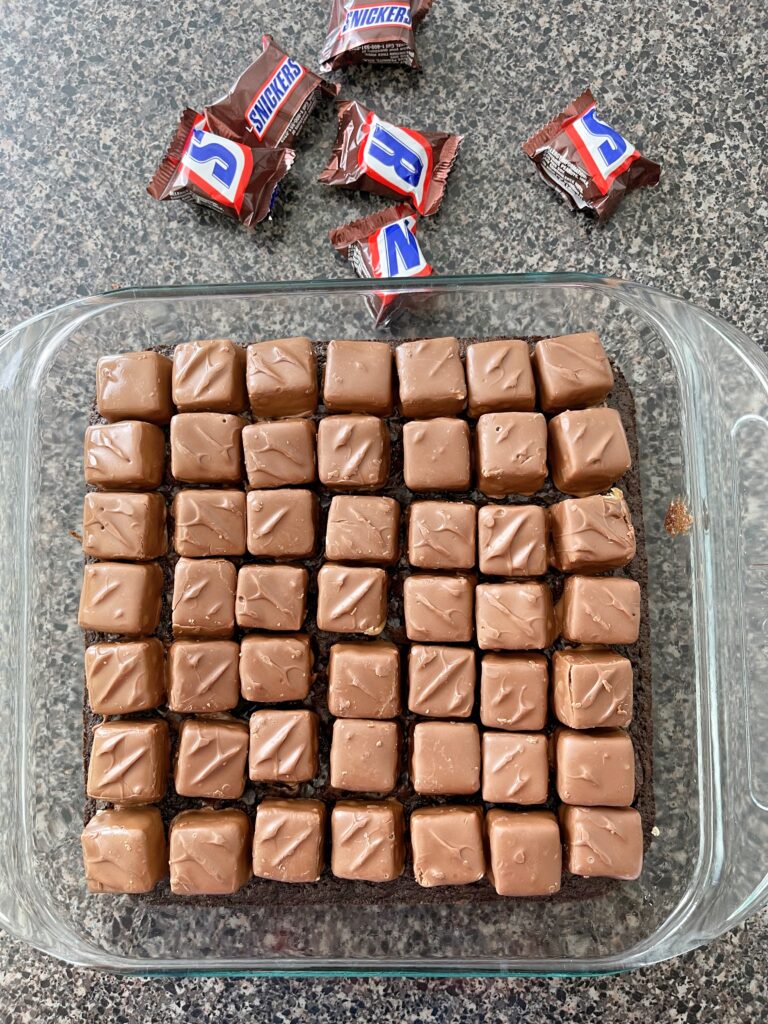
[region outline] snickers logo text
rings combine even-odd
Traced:
[[[584,163],[602,194],[607,194],[613,180],[626,170],[640,154],[618,131],[598,120],[594,105],[581,116],[577,118],[565,127],[565,131],[576,147]]]
[[[288,96],[306,74],[303,66],[293,59],[286,57],[260,91],[254,97],[246,112],[246,120],[249,127],[257,137],[261,141]]]
[[[253,169],[253,158],[249,148],[207,131],[204,117],[200,117],[191,132],[180,162],[184,172],[180,184],[184,184],[183,177],[197,185],[204,193],[217,202],[232,207],[239,213],[242,205],[244,191]]]
[[[364,172],[377,181],[409,199],[420,213],[424,213],[426,194],[432,175],[432,149],[425,137],[412,130],[393,125],[370,113],[365,123],[366,140],[359,152],[359,163]]]
[[[394,4],[363,4],[355,6],[348,10],[340,31],[341,35],[354,31],[358,31],[383,25],[394,25],[411,26],[411,9],[409,3],[396,3]]]

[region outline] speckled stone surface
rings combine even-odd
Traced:
[[[342,75],[346,91],[405,124],[461,131],[468,136],[440,213],[419,228],[425,252],[439,273],[583,269],[657,285],[721,314],[766,345],[766,99],[764,69],[765,14],[762,1],[652,3],[634,12],[625,4],[587,0],[554,5],[541,0],[438,0],[418,38],[424,74],[368,68]],[[0,330],[66,299],[120,286],[349,276],[328,245],[326,230],[384,205],[377,198],[326,191],[316,181],[335,133],[331,105],[322,106],[298,142],[298,158],[270,223],[249,234],[205,211],[151,201],[144,190],[181,107],[218,96],[257,50],[260,33],[266,29],[299,58],[311,64],[324,38],[327,2],[268,4],[263,0],[241,5],[166,0],[163,6],[89,0],[7,0],[0,23],[0,94],[5,118],[0,137],[3,243],[0,249]],[[764,914],[700,951],[630,976],[579,980],[411,980],[117,979],[61,965],[0,935],[0,1019],[16,1021],[365,1020],[580,1020],[759,1021],[767,1018],[768,915]],[[631,195],[611,223],[600,229],[568,211],[538,179],[517,144],[589,83],[603,115],[664,168],[660,187]]]

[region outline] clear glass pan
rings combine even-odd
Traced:
[[[693,306],[640,286],[588,276],[541,275],[433,279],[419,288],[392,281],[391,289],[424,297],[417,311],[398,322],[389,336],[551,334],[595,328],[630,382],[637,405],[648,560],[653,672],[655,787],[658,831],[640,879],[583,903],[504,902],[293,909],[157,907],[126,897],[89,897],[84,890],[79,845],[83,791],[81,764],[82,640],[75,623],[82,555],[69,531],[78,528],[82,497],[81,448],[97,358],[105,353],[198,337],[229,336],[242,341],[295,334],[332,338],[375,336],[365,302],[372,292],[365,282],[318,282],[124,291],[78,300],[24,323],[0,339],[0,918],[0,924],[37,947],[75,964],[133,973],[187,972],[480,974],[608,972],[645,965],[685,951],[713,937],[766,903],[768,853],[768,359],[736,329]],[[683,495],[695,522],[689,534],[670,538],[663,526],[668,503]]]

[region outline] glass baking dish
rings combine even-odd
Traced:
[[[21,324],[0,341],[0,814],[0,923],[12,933],[66,961],[112,971],[295,974],[481,974],[610,972],[645,965],[685,951],[731,927],[766,903],[768,888],[768,643],[768,359],[736,329],[689,304],[637,285],[585,276],[543,274],[434,279],[419,286],[387,281],[387,289],[418,296],[418,306],[383,336],[553,334],[594,328],[629,381],[636,400],[649,575],[652,656],[656,831],[641,877],[582,902],[505,901],[431,904],[284,908],[151,906],[131,897],[86,895],[79,848],[82,804],[82,638],[75,623],[82,564],[77,539],[83,490],[81,452],[97,357],[106,353],[199,337],[226,336],[241,340],[301,334],[318,337],[375,337],[366,303],[373,291],[365,282],[315,282],[119,291],[73,302]],[[682,495],[694,520],[691,532],[672,538],[663,527],[669,501]]]

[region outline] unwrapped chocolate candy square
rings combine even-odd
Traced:
[[[221,810],[205,809],[183,811],[171,821],[169,832],[170,884],[172,892],[178,895],[222,895],[235,893],[248,882],[251,876],[251,828],[247,815],[239,809],[231,808]]]
[[[85,653],[85,671],[90,707],[95,714],[106,715],[120,715],[159,707],[165,701],[165,680],[163,646],[158,638],[146,638],[132,641],[115,643],[106,642],[89,645]]]
[[[233,634],[235,623],[235,593],[237,574],[234,564],[224,559],[196,559],[180,558],[175,566],[172,606],[172,627],[174,637],[197,637],[211,639],[227,639]]]
[[[242,639],[240,650],[240,675],[242,696],[247,700],[264,703],[277,703],[305,699],[311,689],[313,656],[308,635],[291,635],[249,634]]]
[[[480,880],[485,875],[485,858],[483,846],[483,811],[477,806],[444,806],[437,807],[422,807],[413,811],[410,820],[410,835],[413,852],[414,874],[417,883],[424,887],[471,884]]]
[[[173,413],[171,398],[171,359],[152,351],[137,351],[99,358],[97,366],[97,408],[100,415],[109,422],[124,420],[142,420],[162,425],[168,423]]]
[[[88,426],[85,433],[84,450],[84,470],[86,483],[107,490],[151,490],[162,485],[165,465],[165,438],[162,430],[154,424],[136,421],[123,421],[112,424]]]
[[[349,801],[337,801],[331,815],[331,829],[332,849],[331,868],[335,877],[358,881],[384,882],[391,881],[402,874],[405,857],[403,806],[395,800],[373,801]]]
[[[324,837],[326,813],[325,805],[321,801],[309,799],[286,799],[266,798],[257,806],[253,845],[253,872],[255,876],[288,883],[311,883],[319,880],[324,866]]]
[[[400,662],[399,651],[396,645],[382,641],[367,642],[341,642],[331,646],[328,669],[328,708],[331,714],[340,718],[389,719],[399,716],[401,710],[400,691]]]
[[[155,563],[138,564],[121,562],[99,562],[85,565],[78,617],[78,623],[82,628],[99,632],[138,636],[151,634],[159,624],[162,600],[163,574],[160,566]]]
[[[229,413],[241,413],[248,405],[245,377],[246,350],[228,339],[219,338],[186,342],[175,346],[173,358],[172,391],[173,401],[179,412],[207,411]]]
[[[255,488],[270,488],[311,483],[316,479],[316,427],[312,421],[305,419],[288,419],[277,421],[264,421],[248,425],[243,429],[242,438],[246,472],[249,486]]]
[[[270,418],[308,416],[315,412],[317,406],[318,390],[316,360],[312,343],[307,337],[292,337],[261,342],[250,345],[247,351],[247,389],[253,417]]]

